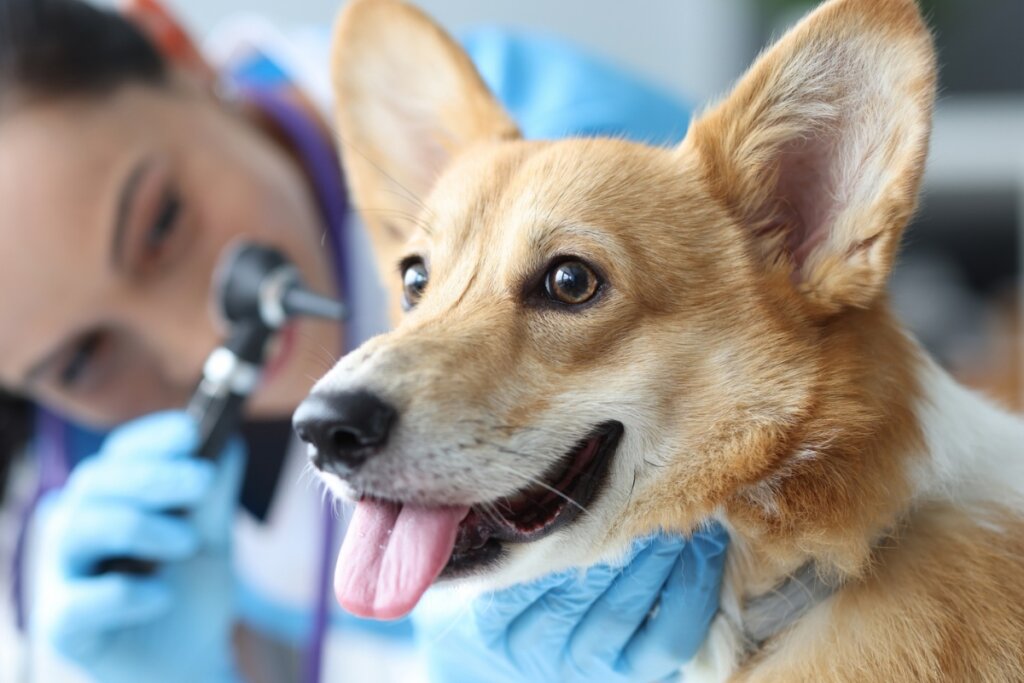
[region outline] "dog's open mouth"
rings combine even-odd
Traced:
[[[504,544],[533,542],[571,522],[598,497],[624,429],[620,422],[603,423],[568,452],[542,481],[507,497],[482,505],[429,507],[365,498],[358,503],[338,559],[334,588],[340,604],[355,615],[381,619],[399,618],[410,611],[437,577],[450,578],[467,575],[499,559]]]
[[[622,433],[622,425],[616,421],[602,425],[568,452],[543,482],[534,485],[510,497],[500,499],[484,506],[474,506],[460,524],[452,554],[442,574],[446,579],[464,575],[495,560],[500,555],[502,542],[529,542],[537,540],[574,520],[595,498],[606,476],[609,465]]]

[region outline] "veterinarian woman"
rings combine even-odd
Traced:
[[[39,492],[16,563],[16,592],[35,652],[26,678],[42,681],[165,682],[414,680],[410,625],[361,622],[328,607],[331,564],[342,525],[325,508],[289,432],[289,414],[336,356],[384,327],[385,304],[358,225],[346,201],[328,120],[327,58],[320,35],[291,40],[258,19],[239,22],[202,55],[168,14],[151,0],[135,0],[122,14],[97,10],[77,0],[0,0],[0,330],[0,384],[35,405]],[[665,679],[694,654],[715,611],[725,545],[719,534],[706,534],[689,543],[664,538],[638,543],[625,569],[601,567],[484,597],[456,614],[425,615],[420,641],[435,681],[648,681]],[[314,289],[344,298],[353,314],[344,327],[305,321],[281,335],[248,411],[246,429],[213,464],[195,459],[196,428],[180,410],[194,387],[205,358],[224,333],[211,312],[210,275],[225,247],[241,238],[274,245],[288,254]],[[681,135],[688,114],[644,86],[555,43],[496,32],[468,36],[466,44],[489,83],[531,137],[608,133],[666,142]],[[153,560],[161,569],[148,577],[94,570],[103,558],[125,555]],[[73,424],[109,432],[104,441]]]

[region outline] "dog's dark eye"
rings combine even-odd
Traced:
[[[592,299],[599,289],[599,281],[597,276],[591,268],[581,261],[570,260],[561,262],[549,271],[545,280],[545,287],[547,295],[557,301],[571,305],[583,304]]]
[[[402,271],[404,298],[403,304],[407,310],[415,306],[419,301],[428,282],[428,274],[425,266],[422,260],[417,258],[402,264]]]

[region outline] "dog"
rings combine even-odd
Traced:
[[[407,613],[434,582],[495,588],[621,556],[632,539],[659,529],[686,534],[713,519],[732,537],[719,613],[701,653],[686,667],[687,681],[1024,681],[1024,423],[956,384],[898,324],[884,292],[903,230],[915,211],[929,140],[936,85],[936,59],[931,36],[913,0],[828,0],[759,57],[726,98],[695,119],[681,145],[666,150],[609,138],[525,142],[458,46],[421,12],[397,0],[352,0],[339,18],[331,60],[342,162],[392,288],[397,327],[345,356],[321,379],[295,415],[295,425],[332,492],[357,504],[339,560],[335,589],[341,604],[363,617],[392,618]]]

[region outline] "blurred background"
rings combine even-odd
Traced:
[[[1024,0],[920,0],[936,32],[941,62],[941,93],[921,209],[905,240],[905,248],[893,281],[893,297],[901,315],[944,365],[965,382],[1013,409],[1024,410],[1024,71]],[[484,24],[515,26],[560,36],[624,66],[699,107],[724,93],[764,45],[817,3],[804,0],[641,0],[637,3],[606,0],[414,0],[455,32]],[[341,2],[337,0],[166,0],[198,36],[215,33],[244,13],[282,29],[329,26]],[[0,622],[0,681],[7,681],[13,655],[5,649],[13,640]],[[11,521],[0,518],[0,528],[5,529]]]
[[[1024,341],[1022,337],[1024,232],[1024,0],[920,0],[937,35],[941,64],[941,93],[921,210],[910,232],[893,285],[893,295],[899,311],[939,359],[963,380],[1011,407],[1024,409]],[[514,26],[559,35],[623,65],[700,107],[724,93],[765,44],[817,3],[806,0],[647,0],[631,3],[602,0],[522,0],[498,2],[471,0],[419,0],[419,4],[454,32],[487,23]],[[337,0],[249,0],[243,5],[232,0],[175,0],[171,4],[199,34],[209,33],[239,11],[270,18],[277,27],[328,25],[339,7]]]

